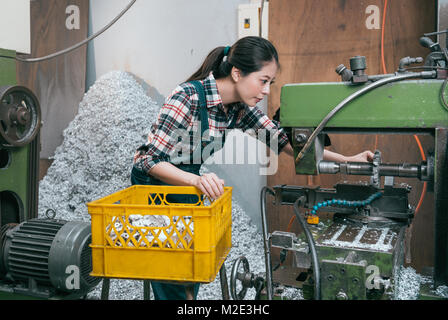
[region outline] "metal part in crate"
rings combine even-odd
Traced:
[[[232,187],[226,187],[223,195],[215,201],[207,204],[199,190],[193,187],[159,186],[150,186],[136,185],[87,204],[92,224],[92,249],[93,271],[90,275],[109,278],[145,279],[186,282],[213,282],[231,248],[231,215]],[[197,203],[170,203],[170,194],[197,196]]]

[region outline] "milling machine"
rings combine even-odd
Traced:
[[[400,269],[404,264],[405,232],[412,222],[416,210],[408,202],[410,185],[395,182],[395,177],[418,179],[428,184],[428,191],[434,193],[435,205],[434,212],[435,252],[432,288],[448,284],[448,155],[448,105],[446,101],[448,50],[430,39],[434,32],[421,38],[420,43],[432,51],[426,59],[406,57],[400,60],[397,73],[367,76],[365,56],[357,56],[350,59],[350,69],[341,64],[336,70],[343,82],[333,83],[289,84],[282,87],[280,123],[289,133],[295,154],[295,169],[297,174],[307,175],[328,174],[360,175],[369,176],[371,180],[360,182],[341,182],[330,188],[283,185],[263,188],[261,195],[262,219],[265,253],[266,273],[259,275],[250,272],[249,263],[243,255],[233,263],[230,286],[233,299],[242,299],[248,288],[256,287],[258,298],[275,299],[283,287],[301,288],[305,299],[342,300],[395,299]],[[428,135],[434,139],[434,151],[426,150],[426,161],[415,164],[402,163],[392,164],[382,162],[381,152],[376,150],[372,163],[342,163],[323,161],[324,134],[348,134],[409,134]],[[303,232],[298,234],[282,231],[267,232],[266,202],[269,198],[276,205],[289,205]],[[272,265],[271,248],[280,248],[280,262],[284,262],[287,252],[293,253],[292,265]],[[436,294],[421,291],[419,298],[437,299]],[[330,219],[319,219],[320,212],[330,214]],[[425,62],[420,71],[410,65]]]

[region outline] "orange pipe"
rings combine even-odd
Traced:
[[[388,5],[388,0],[385,0],[384,5],[382,24],[381,43],[381,59],[383,71],[384,74],[387,74],[387,70],[386,68],[384,51],[385,25],[386,20]],[[415,216],[420,209],[427,190],[427,182],[424,182],[422,192],[415,211]],[[419,148],[421,156],[424,162],[426,159],[424,151],[421,143],[420,140],[417,135],[413,135]],[[378,136],[376,136],[375,141],[375,150],[376,150],[378,143]]]

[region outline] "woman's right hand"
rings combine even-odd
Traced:
[[[207,173],[201,176],[198,176],[193,180],[192,185],[198,188],[207,196],[212,200],[215,200],[221,196],[224,192],[224,180],[219,178],[215,173]]]

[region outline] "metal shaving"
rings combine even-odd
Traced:
[[[151,124],[156,117],[160,107],[151,100],[145,93],[143,89],[129,73],[115,71],[109,73],[98,79],[85,95],[79,106],[78,114],[64,131],[62,144],[56,149],[53,157],[54,161],[39,185],[39,217],[45,217],[45,212],[49,209],[56,210],[56,218],[74,221],[90,221],[90,216],[87,211],[86,203],[100,198],[130,186],[130,173],[134,152],[145,140]]]
[[[304,300],[302,290],[290,287],[281,287],[281,293],[279,294],[282,301],[283,300]]]
[[[168,216],[162,215],[146,215],[132,214],[127,218],[124,216],[118,216],[112,217],[112,223],[106,226],[105,234],[110,238],[113,246],[152,247],[177,248],[182,249],[191,247],[192,238],[194,231],[194,223],[191,216],[184,216],[181,218],[174,216],[171,220]]]
[[[392,249],[392,243],[393,236],[390,236],[387,242],[385,242],[386,237],[390,231],[392,235],[397,234],[393,232],[388,228],[375,229],[382,233],[381,234],[377,242],[372,244],[368,243],[364,243],[360,241],[366,232],[369,228],[367,226],[363,226],[356,237],[352,242],[346,241],[337,240],[342,233],[345,229],[347,225],[343,225],[338,231],[331,239],[322,241],[322,244],[338,247],[351,248],[355,248],[372,250],[386,252]]]
[[[422,280],[421,276],[417,274],[415,270],[411,267],[401,267],[395,280],[395,295],[394,300],[416,300],[419,294],[420,286]]]

